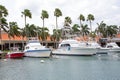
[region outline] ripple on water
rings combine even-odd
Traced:
[[[60,58],[31,58],[25,57],[22,59],[7,59],[7,61],[1,60],[0,61],[0,80],[119,80],[120,78],[120,72],[119,68],[120,64],[119,57],[116,58],[116,57],[105,55],[107,56],[100,56],[94,55],[96,56],[88,56],[90,57],[82,56],[57,56]],[[44,63],[41,63],[41,60],[44,60]]]

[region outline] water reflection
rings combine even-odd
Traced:
[[[105,54],[107,55],[103,55],[85,56],[56,56],[49,58],[31,58],[25,57],[22,59],[14,59],[0,60],[0,80],[119,80],[120,78],[120,72],[119,68],[120,64],[120,58],[118,55],[114,54]],[[44,63],[41,63],[41,60],[44,60]]]
[[[109,53],[107,54],[100,54],[96,55],[99,61],[100,60],[120,60],[120,53]]]

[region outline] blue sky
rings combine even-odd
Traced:
[[[71,27],[74,24],[79,24],[78,16],[81,14],[83,14],[86,19],[88,14],[93,14],[95,18],[96,19],[92,22],[93,28],[94,30],[97,26],[96,22],[97,23],[101,23],[99,22],[103,21],[108,25],[116,25],[120,26],[120,0],[0,0],[0,5],[1,5],[5,6],[8,10],[9,14],[7,17],[8,22],[15,21],[17,22],[19,27],[24,27],[24,18],[20,16],[22,15],[21,12],[25,9],[29,9],[31,11],[32,15],[32,19],[27,18],[27,22],[30,24],[35,24],[37,26],[42,26],[42,21],[40,17],[41,15],[42,10],[46,10],[48,12],[49,16],[49,18],[47,19],[45,19],[45,27],[46,25],[49,29],[51,34],[52,33],[52,29],[55,28],[55,21],[54,12],[55,8],[59,8],[62,12],[63,15],[62,16],[58,18],[58,24],[59,28],[63,28],[64,18],[67,16],[71,17],[72,21]],[[85,21],[84,24],[88,24],[89,25],[87,21]]]

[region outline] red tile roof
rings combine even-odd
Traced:
[[[8,34],[6,33],[2,33],[1,37],[3,41],[4,40],[9,40]],[[23,40],[21,35],[20,37],[15,36],[14,38],[12,37],[11,36],[11,40],[19,40],[17,41],[22,40]],[[26,38],[23,39],[26,40]]]
[[[3,40],[9,40],[8,34],[4,32],[4,33],[1,34],[2,41]],[[23,40],[22,37],[23,36],[16,36],[14,37],[15,38],[11,37],[11,40],[17,40],[18,41]],[[78,37],[76,38],[79,42],[80,41],[88,40],[88,37],[86,36],[82,37]],[[95,39],[97,41],[98,41],[100,37],[97,36]],[[50,41],[50,36],[48,36],[47,39],[47,41]],[[119,38],[120,38],[120,34],[117,34],[116,37]],[[24,40],[26,40],[26,37],[24,37]]]

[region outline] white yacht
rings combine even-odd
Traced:
[[[102,54],[115,53],[120,53],[120,47],[114,42],[111,42],[107,43],[104,47],[100,47],[97,52],[97,54]]]
[[[46,48],[46,47],[40,44],[39,40],[29,40],[25,47],[24,51],[25,55],[25,56],[34,57],[50,57],[51,51],[51,49],[50,48]]]
[[[115,42],[111,42],[107,45],[109,49],[108,53],[120,53],[120,48]]]
[[[66,39],[68,40],[63,40],[59,45],[58,49],[52,51],[52,54],[55,55],[75,55],[86,56],[90,55],[88,56],[96,54],[97,48],[96,50],[97,47],[95,46],[99,44],[94,43],[90,42],[92,43],[83,42],[79,42],[76,40],[70,39]]]

